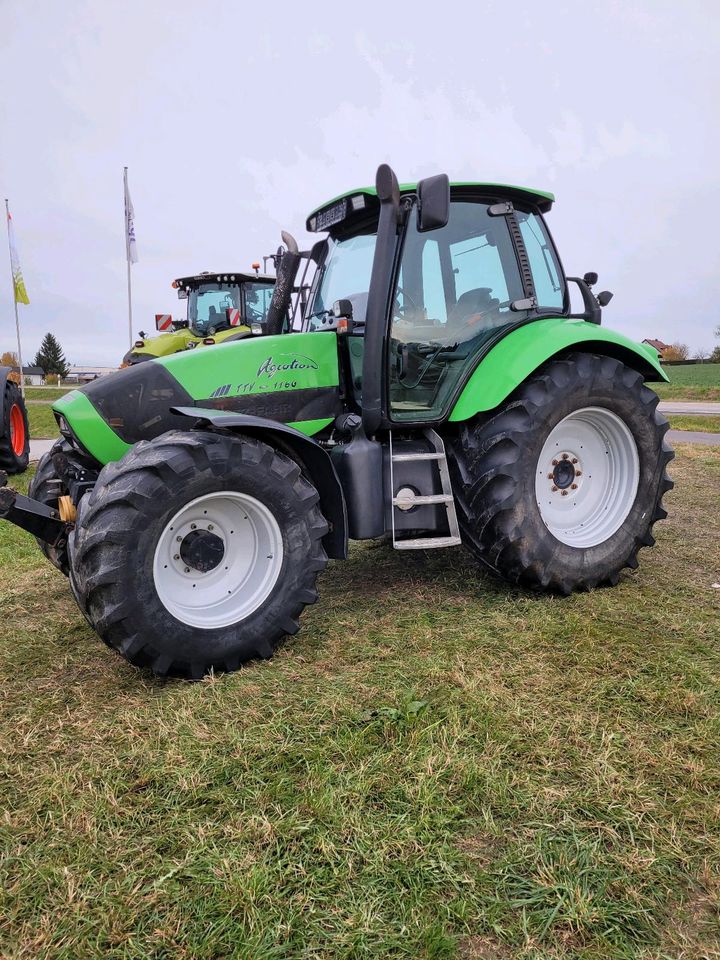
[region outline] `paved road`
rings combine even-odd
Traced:
[[[30,444],[30,461],[38,461],[42,455],[51,449],[51,448],[56,441],[55,439],[31,439]]]
[[[716,446],[720,446],[720,433],[709,433],[693,431],[669,430],[667,436],[671,444],[684,443],[689,443],[702,444]]]
[[[659,402],[658,409],[665,415],[669,414],[704,415],[715,415],[720,416],[720,402],[694,401],[676,401],[671,400]]]

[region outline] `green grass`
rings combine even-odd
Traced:
[[[26,399],[31,400],[44,400],[50,402],[60,398],[76,387],[26,387],[25,392]]]
[[[720,725],[719,591],[711,586],[720,580],[720,449],[684,446],[672,468],[678,487],[666,498],[671,518],[658,528],[658,544],[617,587],[564,599],[532,596],[485,577],[462,550],[406,555],[378,545],[356,545],[346,563],[332,563],[321,581],[321,601],[304,614],[301,631],[270,661],[196,685],[158,681],[133,669],[99,642],[79,614],[64,578],[44,562],[30,536],[0,524],[2,634],[0,640],[3,872],[0,888],[0,955],[15,958],[253,958],[553,958],[696,958],[718,956]]]
[[[667,415],[672,429],[704,432],[713,433],[720,433],[720,416],[688,415]]]
[[[665,370],[670,379],[671,383],[655,383],[649,384],[662,399],[687,400],[720,400],[720,364],[687,364],[689,365],[666,366]]]
[[[30,429],[30,435],[32,439],[49,438],[54,438],[59,436],[57,425],[52,410],[51,404],[42,404],[35,403],[27,405],[28,418]]]

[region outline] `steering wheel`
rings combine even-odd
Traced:
[[[465,318],[459,326],[453,330],[452,335],[449,334],[443,341],[444,345],[454,342],[458,343],[463,342],[462,334],[467,330],[471,330],[481,324],[484,318],[493,314],[504,308],[509,308],[513,301],[511,300],[497,302],[491,309],[474,313]]]

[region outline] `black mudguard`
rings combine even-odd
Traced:
[[[194,407],[172,407],[171,413],[191,418],[198,428],[208,427],[265,437],[279,449],[287,452],[303,466],[308,477],[316,487],[320,496],[320,507],[330,526],[330,530],[323,539],[323,545],[330,559],[346,559],[348,550],[348,530],[347,511],[343,490],[331,459],[326,450],[312,438],[285,424],[260,417],[241,414],[224,414],[214,410]]]

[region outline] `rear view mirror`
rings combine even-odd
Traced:
[[[417,188],[417,226],[418,232],[426,232],[446,226],[449,218],[450,206],[450,193],[449,180],[447,174],[441,174],[419,181]]]

